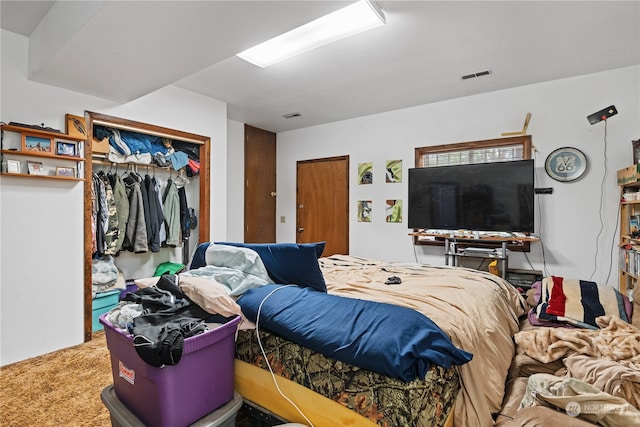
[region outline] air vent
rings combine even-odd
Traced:
[[[300,113],[296,112],[295,113],[291,113],[283,115],[282,117],[285,117],[283,118],[288,119],[296,117],[300,117],[301,115]]]
[[[482,71],[474,73],[463,75],[462,78],[464,80],[478,77],[485,76],[491,74],[491,70],[484,70],[486,71]]]

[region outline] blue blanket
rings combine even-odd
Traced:
[[[432,363],[448,368],[452,365],[462,365],[472,360],[472,354],[455,347],[445,333],[431,320],[415,310],[394,305],[331,295],[311,289],[294,286],[267,285],[262,287],[249,290],[237,300],[247,318],[255,323],[261,302],[259,326],[324,355],[362,368],[406,381],[411,381],[417,378],[424,379]]]

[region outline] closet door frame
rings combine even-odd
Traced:
[[[85,111],[86,132],[87,138],[85,145],[84,213],[84,341],[90,341],[92,336],[92,246],[91,218],[92,214],[92,176],[93,168],[92,139],[94,125],[100,125],[183,141],[199,146],[200,165],[199,180],[198,237],[200,243],[210,241],[210,137],[190,133],[94,112]]]

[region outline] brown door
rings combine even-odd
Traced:
[[[244,239],[245,243],[268,243],[275,242],[276,210],[276,134],[271,132],[245,125],[245,169],[244,218],[245,226]]]
[[[322,256],[328,256],[336,254],[349,254],[349,187],[348,183],[349,161],[348,156],[337,157],[297,162],[297,243],[308,243],[325,241],[326,245]]]

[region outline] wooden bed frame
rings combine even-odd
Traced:
[[[376,424],[342,405],[290,380],[276,375],[278,385],[284,394],[296,404],[316,427],[350,426],[357,427],[376,427]],[[291,422],[304,424],[308,422],[297,412],[295,408],[280,395],[274,384],[270,372],[240,360],[235,359],[235,390],[242,395],[244,399],[256,404]],[[453,407],[443,427],[453,427]]]

